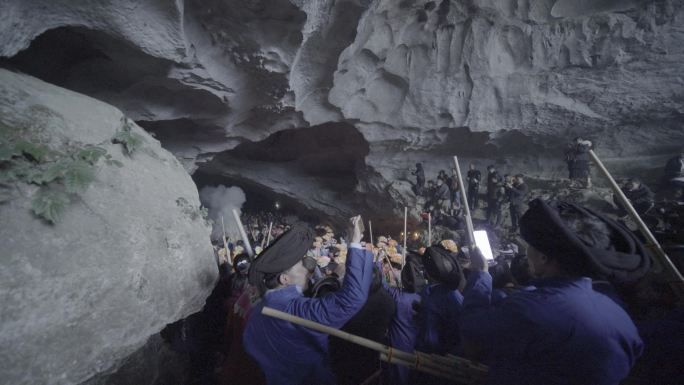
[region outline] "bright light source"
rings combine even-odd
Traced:
[[[275,208],[278,209],[280,208],[280,203],[279,202],[275,202]]]
[[[492,260],[494,259],[490,244],[488,238],[487,232],[484,230],[478,230],[474,232],[475,244],[479,248],[486,260]]]

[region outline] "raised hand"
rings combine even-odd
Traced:
[[[350,239],[350,243],[360,243],[362,239],[364,229],[363,226],[363,222],[360,215],[350,218],[350,227],[347,234]]]

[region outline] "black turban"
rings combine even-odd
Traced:
[[[417,293],[421,292],[426,283],[424,268],[421,258],[421,256],[413,252],[409,252],[407,255],[407,259],[404,267],[401,273],[401,284],[404,289],[410,292]]]
[[[643,245],[630,230],[618,222],[588,208],[565,202],[557,201],[545,202],[539,198],[529,203],[529,209],[520,220],[521,235],[530,245],[549,257],[555,259],[570,272],[595,278],[605,279],[618,283],[628,283],[638,280],[648,272],[651,266],[651,259]],[[574,230],[567,225],[562,216],[582,219],[588,217],[603,222],[609,230],[610,243],[598,239],[602,236],[592,233],[584,234],[581,239]]]
[[[429,276],[435,279],[441,283],[446,284],[450,287],[457,288],[464,279],[463,272],[457,260],[456,254],[447,250],[440,245],[436,245],[428,247],[422,257],[425,270]]]
[[[264,283],[265,276],[280,273],[290,268],[302,260],[308,250],[312,248],[314,240],[314,231],[303,223],[294,224],[291,229],[284,233],[279,237],[268,247],[251,263],[249,271],[249,283],[264,290]]]

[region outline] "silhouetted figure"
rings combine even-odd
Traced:
[[[509,197],[510,203],[511,227],[511,232],[518,232],[519,221],[523,213],[523,209],[527,195],[529,190],[527,185],[524,182],[523,174],[518,174],[513,178],[513,182],[505,186]]]
[[[496,218],[497,208],[501,209],[497,202],[497,190],[500,189],[502,180],[494,165],[490,165],[487,169],[488,170],[487,183],[487,205],[488,203],[487,212],[487,221],[490,223],[496,222]]]
[[[467,174],[468,187],[468,191],[467,195],[468,199],[471,210],[474,210],[478,208],[479,196],[479,189],[482,178],[480,170],[475,169],[475,166],[472,162],[469,166],[469,170]]]
[[[566,161],[568,165],[569,175],[569,179],[574,182],[579,182],[581,187],[591,188],[589,151],[592,147],[592,142],[581,138],[582,137],[576,137],[566,151]]]

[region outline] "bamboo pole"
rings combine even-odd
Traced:
[[[341,330],[299,317],[267,307],[263,307],[262,314],[283,320],[321,332],[325,333],[355,344],[380,352],[384,352],[408,361],[415,361],[415,356],[414,354],[396,350],[383,344],[345,332]]]
[[[227,244],[225,227],[223,214],[222,216],[221,214],[222,229],[223,237],[223,241],[224,247],[226,251],[227,257],[227,262],[229,266],[232,266],[231,255],[230,256],[231,253],[229,249]]]
[[[462,203],[465,208],[466,223],[468,235],[470,243],[471,248],[475,245],[474,230],[470,209],[468,202],[464,184],[457,156],[454,156],[454,163],[456,168],[458,180]]]
[[[375,246],[374,245],[373,236],[372,228],[372,224],[370,220],[369,221],[369,229],[370,241],[371,245]]]
[[[402,251],[402,270],[405,265],[406,261],[406,255],[407,239],[408,235],[407,230],[407,217],[408,209],[409,208],[405,207],[404,214],[404,239]]]
[[[647,246],[651,251],[655,259],[666,271],[669,276],[670,284],[681,300],[684,299],[684,278],[664,251],[658,241],[653,235],[622,191],[619,186],[593,150],[589,150],[590,156],[600,170],[608,180],[615,194],[618,198],[621,204],[625,207],[632,218],[636,223],[639,230],[647,241]]]
[[[273,222],[271,221],[269,225],[269,230],[267,236],[266,243],[267,247],[270,243]]]
[[[428,241],[426,246],[428,247],[432,245],[432,239],[431,220],[431,214],[429,211],[428,216]]]
[[[269,224],[267,236],[262,239],[261,247],[263,251],[263,249],[264,247],[270,243],[270,236],[272,228],[273,223],[272,220]]]
[[[254,253],[242,223],[240,219],[239,215],[236,209],[233,209],[232,211],[239,230],[241,236],[243,240],[245,248],[245,250],[251,259],[253,259]]]
[[[421,371],[434,376],[437,377],[449,379],[453,379],[450,373],[432,369],[432,368],[418,366],[413,362],[401,359],[395,356],[390,356],[386,353],[382,352],[380,354],[380,360],[391,364],[400,365],[408,367],[415,370]]]
[[[396,359],[392,362],[412,367],[417,370],[439,372],[451,376],[447,378],[460,377],[478,381],[484,377],[488,370],[486,366],[472,362],[462,358],[454,359],[450,357],[445,357],[440,362],[436,362],[430,355],[418,352],[410,353],[395,349],[389,346],[312,321],[267,307],[262,308],[262,314],[286,321],[337,337],[344,340],[379,352],[386,355],[387,358]]]
[[[395,284],[400,288],[404,287],[403,286],[400,276],[397,276],[397,275],[392,266],[391,261],[388,257],[385,251],[381,250],[380,249],[379,253],[382,253],[382,257],[384,258],[387,263],[390,270],[390,275],[392,279],[393,277]]]

